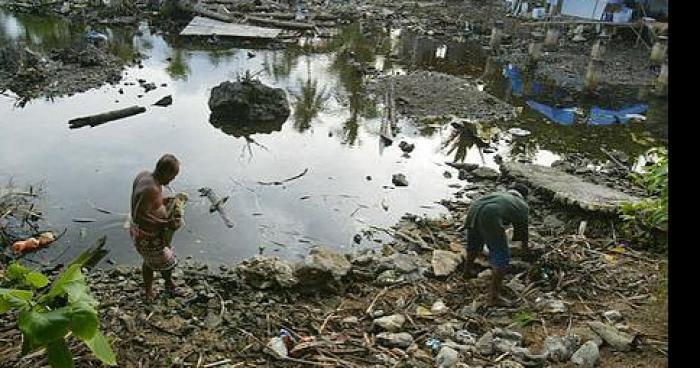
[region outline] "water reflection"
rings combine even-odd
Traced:
[[[299,79],[300,92],[291,92],[295,102],[293,103],[294,109],[293,119],[295,129],[302,133],[311,127],[311,123],[323,109],[325,103],[330,96],[325,87],[319,88],[319,84],[317,79],[312,79],[309,72],[309,77],[304,81]]]
[[[190,67],[187,60],[188,58],[186,51],[178,48],[172,50],[172,54],[169,58],[169,63],[167,67],[166,66],[166,71],[172,79],[177,80],[186,81],[188,75],[191,71]]]
[[[255,134],[269,134],[277,131],[281,131],[282,125],[286,122],[286,117],[276,119],[269,121],[248,121],[244,120],[239,117],[211,114],[209,120],[210,124],[227,134],[236,138],[245,137],[249,137]]]
[[[454,154],[453,162],[463,162],[467,159],[467,155],[472,147],[476,147],[482,163],[484,160],[482,149],[489,146],[489,142],[497,132],[497,128],[493,126],[484,126],[480,124],[467,122],[453,122],[451,132],[447,139],[443,141],[441,148],[446,151],[446,155],[450,155]]]
[[[373,61],[377,51],[387,51],[390,44],[387,32],[367,35],[360,24],[356,24],[341,30],[336,38],[330,42],[329,49],[335,51],[335,57],[331,65],[330,69],[338,74],[341,89],[346,93],[342,101],[349,109],[350,117],[344,122],[338,135],[344,145],[352,146],[358,143],[358,130],[360,126],[360,118],[370,119],[378,117],[379,113],[376,103],[366,92],[362,73],[357,67],[359,62],[366,64]]]

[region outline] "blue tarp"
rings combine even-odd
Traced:
[[[531,108],[541,113],[551,120],[557,123],[565,125],[570,125],[574,123],[575,119],[575,108],[557,108],[537,102],[532,100],[528,100],[527,103]]]
[[[648,104],[637,104],[616,110],[609,110],[600,108],[596,106],[592,106],[588,124],[591,125],[608,125],[617,123],[626,124],[633,117],[627,114],[642,114],[646,112],[648,108]]]
[[[509,64],[505,70],[506,77],[510,80],[512,93],[517,96],[521,96],[523,92],[523,82],[518,69],[513,65]]]
[[[524,82],[521,73],[517,67],[512,64],[508,64],[504,72],[505,76],[510,80],[512,94],[516,96],[530,95],[534,96],[539,94],[542,92],[542,88],[541,84],[537,82],[533,82],[531,85],[531,91],[524,91]]]

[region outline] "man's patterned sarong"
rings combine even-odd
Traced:
[[[132,222],[130,228],[130,235],[138,252],[144,260],[144,263],[153,270],[162,271],[166,271],[171,269],[177,265],[178,261],[171,248],[165,242],[163,237],[140,229],[138,225]]]

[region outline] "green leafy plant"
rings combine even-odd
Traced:
[[[632,180],[638,185],[645,189],[648,198],[636,203],[627,203],[622,206],[623,231],[632,240],[643,247],[663,251],[667,249],[668,203],[668,158],[666,150],[662,148],[654,148],[648,153],[658,155],[658,161],[642,174],[635,173],[631,174]]]
[[[514,315],[514,324],[519,327],[524,327],[531,324],[535,322],[537,322],[537,317],[530,312],[526,311],[520,311]]]
[[[41,273],[32,271],[18,263],[10,264],[4,274],[5,283],[19,288],[0,288],[0,314],[16,309],[18,313],[17,325],[23,336],[22,356],[45,347],[49,364],[54,368],[74,367],[72,356],[65,339],[71,334],[84,342],[97,358],[107,365],[116,365],[116,358],[108,340],[99,329],[99,320],[97,310],[98,302],[91,295],[81,268],[89,257],[81,256],[75,261],[54,281],[46,292],[35,296],[36,291],[49,285],[49,279]]]

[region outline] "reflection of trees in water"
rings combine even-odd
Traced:
[[[288,77],[296,66],[298,62],[298,58],[304,53],[301,49],[295,46],[291,46],[284,50],[275,51],[270,53],[266,53],[264,59],[264,66],[266,73],[272,77],[277,82],[281,79]]]
[[[363,80],[363,74],[354,67],[353,61],[364,63],[373,61],[377,46],[381,48],[389,43],[380,36],[374,40],[364,35],[361,25],[357,24],[342,29],[336,38],[329,43],[329,50],[337,52],[330,68],[337,73],[341,87],[347,94],[347,102],[351,116],[343,125],[341,132],[342,144],[353,145],[357,143],[359,124],[359,118],[375,118],[379,116],[375,101],[367,96]],[[387,38],[388,34],[383,37]]]
[[[475,145],[480,148],[485,144],[477,137],[474,129],[464,128],[454,128],[448,137],[442,144],[441,149],[448,149],[446,155],[455,154],[453,161],[456,162],[461,162],[465,161],[469,149]]]
[[[133,59],[135,53],[135,49],[133,41],[134,39],[135,31],[127,28],[128,29],[119,29],[109,30],[108,33],[110,36],[110,41],[107,45],[108,51],[123,60],[128,61]],[[143,39],[140,44],[140,47],[147,49],[153,49],[152,41]]]
[[[292,93],[295,100],[294,105],[294,126],[297,131],[303,132],[309,129],[313,120],[323,108],[323,104],[328,100],[329,96],[325,88],[319,88],[318,84],[318,80],[309,78],[305,81],[299,79],[300,93]]]
[[[175,80],[187,80],[189,74],[191,70],[187,63],[188,59],[186,53],[181,49],[173,49],[173,51],[169,65],[165,68],[170,77]]]
[[[218,67],[222,62],[236,54],[236,50],[228,49],[220,50],[222,49],[216,49],[208,51],[206,54],[209,61],[214,67]]]
[[[72,31],[78,31],[77,27],[71,31],[71,24],[68,22],[59,18],[47,17],[43,16],[41,17],[21,14],[15,16],[0,12],[0,23],[4,24],[0,28],[0,40],[2,45],[15,41],[22,41],[32,49],[38,49],[46,51],[52,48],[66,47],[72,40]],[[12,18],[16,19],[22,33],[17,36],[11,35],[6,32],[4,25],[9,24]]]

